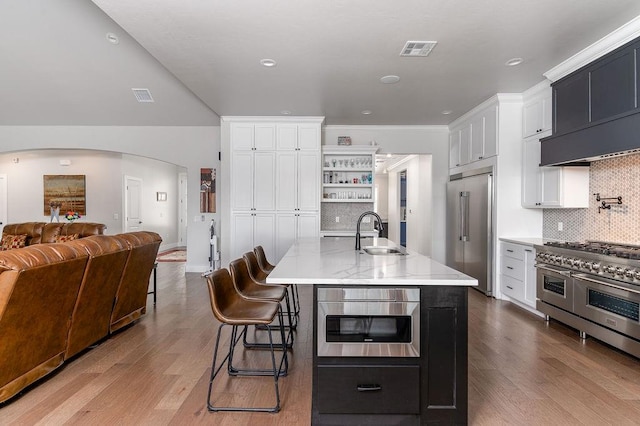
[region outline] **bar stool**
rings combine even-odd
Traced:
[[[267,285],[261,284],[255,280],[253,278],[249,271],[249,267],[245,258],[233,260],[229,265],[232,280],[237,292],[243,297],[252,300],[265,300],[274,301],[280,303],[285,300],[287,308],[289,324],[291,324],[291,310],[289,304],[289,300],[286,296],[286,287],[278,285]],[[246,332],[243,339],[244,346],[248,348],[267,348],[268,344],[262,343],[247,342]],[[291,327],[286,339],[286,344],[288,348],[292,347],[294,338]]]
[[[227,269],[220,269],[212,272],[207,278],[211,307],[214,317],[221,323],[218,329],[214,351],[207,398],[207,407],[209,411],[240,411],[263,412],[278,412],[280,408],[280,396],[278,382],[280,376],[286,375],[288,364],[282,313],[279,302],[263,300],[253,300],[244,298],[236,291],[231,277]],[[276,402],[273,407],[216,407],[211,402],[213,382],[226,362],[229,375],[234,376],[273,376],[274,382]],[[233,360],[234,348],[249,325],[265,325],[268,332],[269,340],[268,346],[270,350],[272,369],[240,369],[233,367]],[[228,354],[216,368],[218,351],[222,329],[226,325],[232,325]],[[279,366],[276,365],[275,349],[272,334],[273,323],[277,315],[279,319],[282,348],[282,356]],[[245,328],[238,336],[238,326]]]
[[[248,252],[243,254],[243,258],[247,263],[250,275],[258,283],[269,286],[274,286],[271,284],[266,284],[266,278],[268,277],[269,273],[264,270],[260,267],[258,259],[255,252]],[[284,287],[286,290],[285,296],[287,304],[287,312],[284,313],[289,321],[289,327],[296,330],[298,319],[296,312],[296,305],[293,290],[289,285],[282,285],[276,284],[276,286]],[[293,305],[293,311],[289,310]]]
[[[266,255],[262,246],[258,245],[253,250],[258,262],[259,267],[268,275],[275,267],[267,259]],[[293,296],[292,299],[292,303],[294,308],[296,319],[296,324],[299,317],[300,309],[300,304],[299,297],[298,288],[296,284],[292,284],[291,287],[292,291],[291,292]]]

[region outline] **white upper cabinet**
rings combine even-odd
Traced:
[[[235,123],[232,123],[230,127],[231,137],[231,150],[236,151],[261,150],[275,150],[276,130],[276,126],[272,124]]]
[[[320,138],[319,126],[316,124],[299,124],[298,127],[298,149],[301,151],[313,151],[320,152],[321,143]]]
[[[523,137],[526,138],[552,129],[552,92],[550,87],[544,89],[539,93],[524,102],[523,107]]]
[[[457,124],[450,133],[450,168],[461,166],[479,160],[497,155],[498,138],[497,131],[498,109],[497,101],[496,102],[482,108]]]
[[[298,126],[295,124],[279,124],[276,129],[277,135],[277,150],[281,151],[284,150],[296,150],[298,146]]]
[[[529,208],[587,208],[589,204],[589,168],[577,166],[556,167],[540,167],[540,139],[531,137],[523,140],[522,179],[522,206]],[[543,137],[548,136],[548,132],[539,136]]]
[[[449,147],[450,151],[450,169],[461,165],[460,160],[460,129],[454,129],[450,132],[449,139],[450,143]]]
[[[274,150],[276,147],[275,141],[276,139],[276,126],[272,124],[255,124],[255,134],[254,145],[256,150]]]

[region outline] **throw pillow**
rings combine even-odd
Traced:
[[[0,245],[0,251],[4,251],[19,248],[25,247],[26,244],[27,234],[14,235],[12,234],[5,234],[2,238]]]
[[[74,240],[78,238],[79,234],[75,233],[77,234],[62,235],[58,235],[54,238],[54,242],[59,243],[57,242],[61,243]]]

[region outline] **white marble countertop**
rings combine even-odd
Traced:
[[[267,277],[267,282],[275,284],[340,284],[363,285],[420,285],[477,286],[477,280],[427,257],[408,250],[406,255],[371,255],[355,250],[355,238],[345,237],[299,238]],[[394,243],[384,238],[362,239],[362,246],[385,246],[400,247]]]

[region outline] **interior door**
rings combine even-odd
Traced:
[[[188,225],[187,216],[187,173],[179,173],[179,202],[178,225],[178,242],[179,246],[183,247],[187,247],[187,223]]]
[[[129,232],[142,231],[143,229],[142,212],[142,179],[129,176],[125,176],[125,227],[124,231]]]
[[[8,211],[7,188],[7,174],[0,174],[0,233],[3,227],[7,222],[8,218]]]

